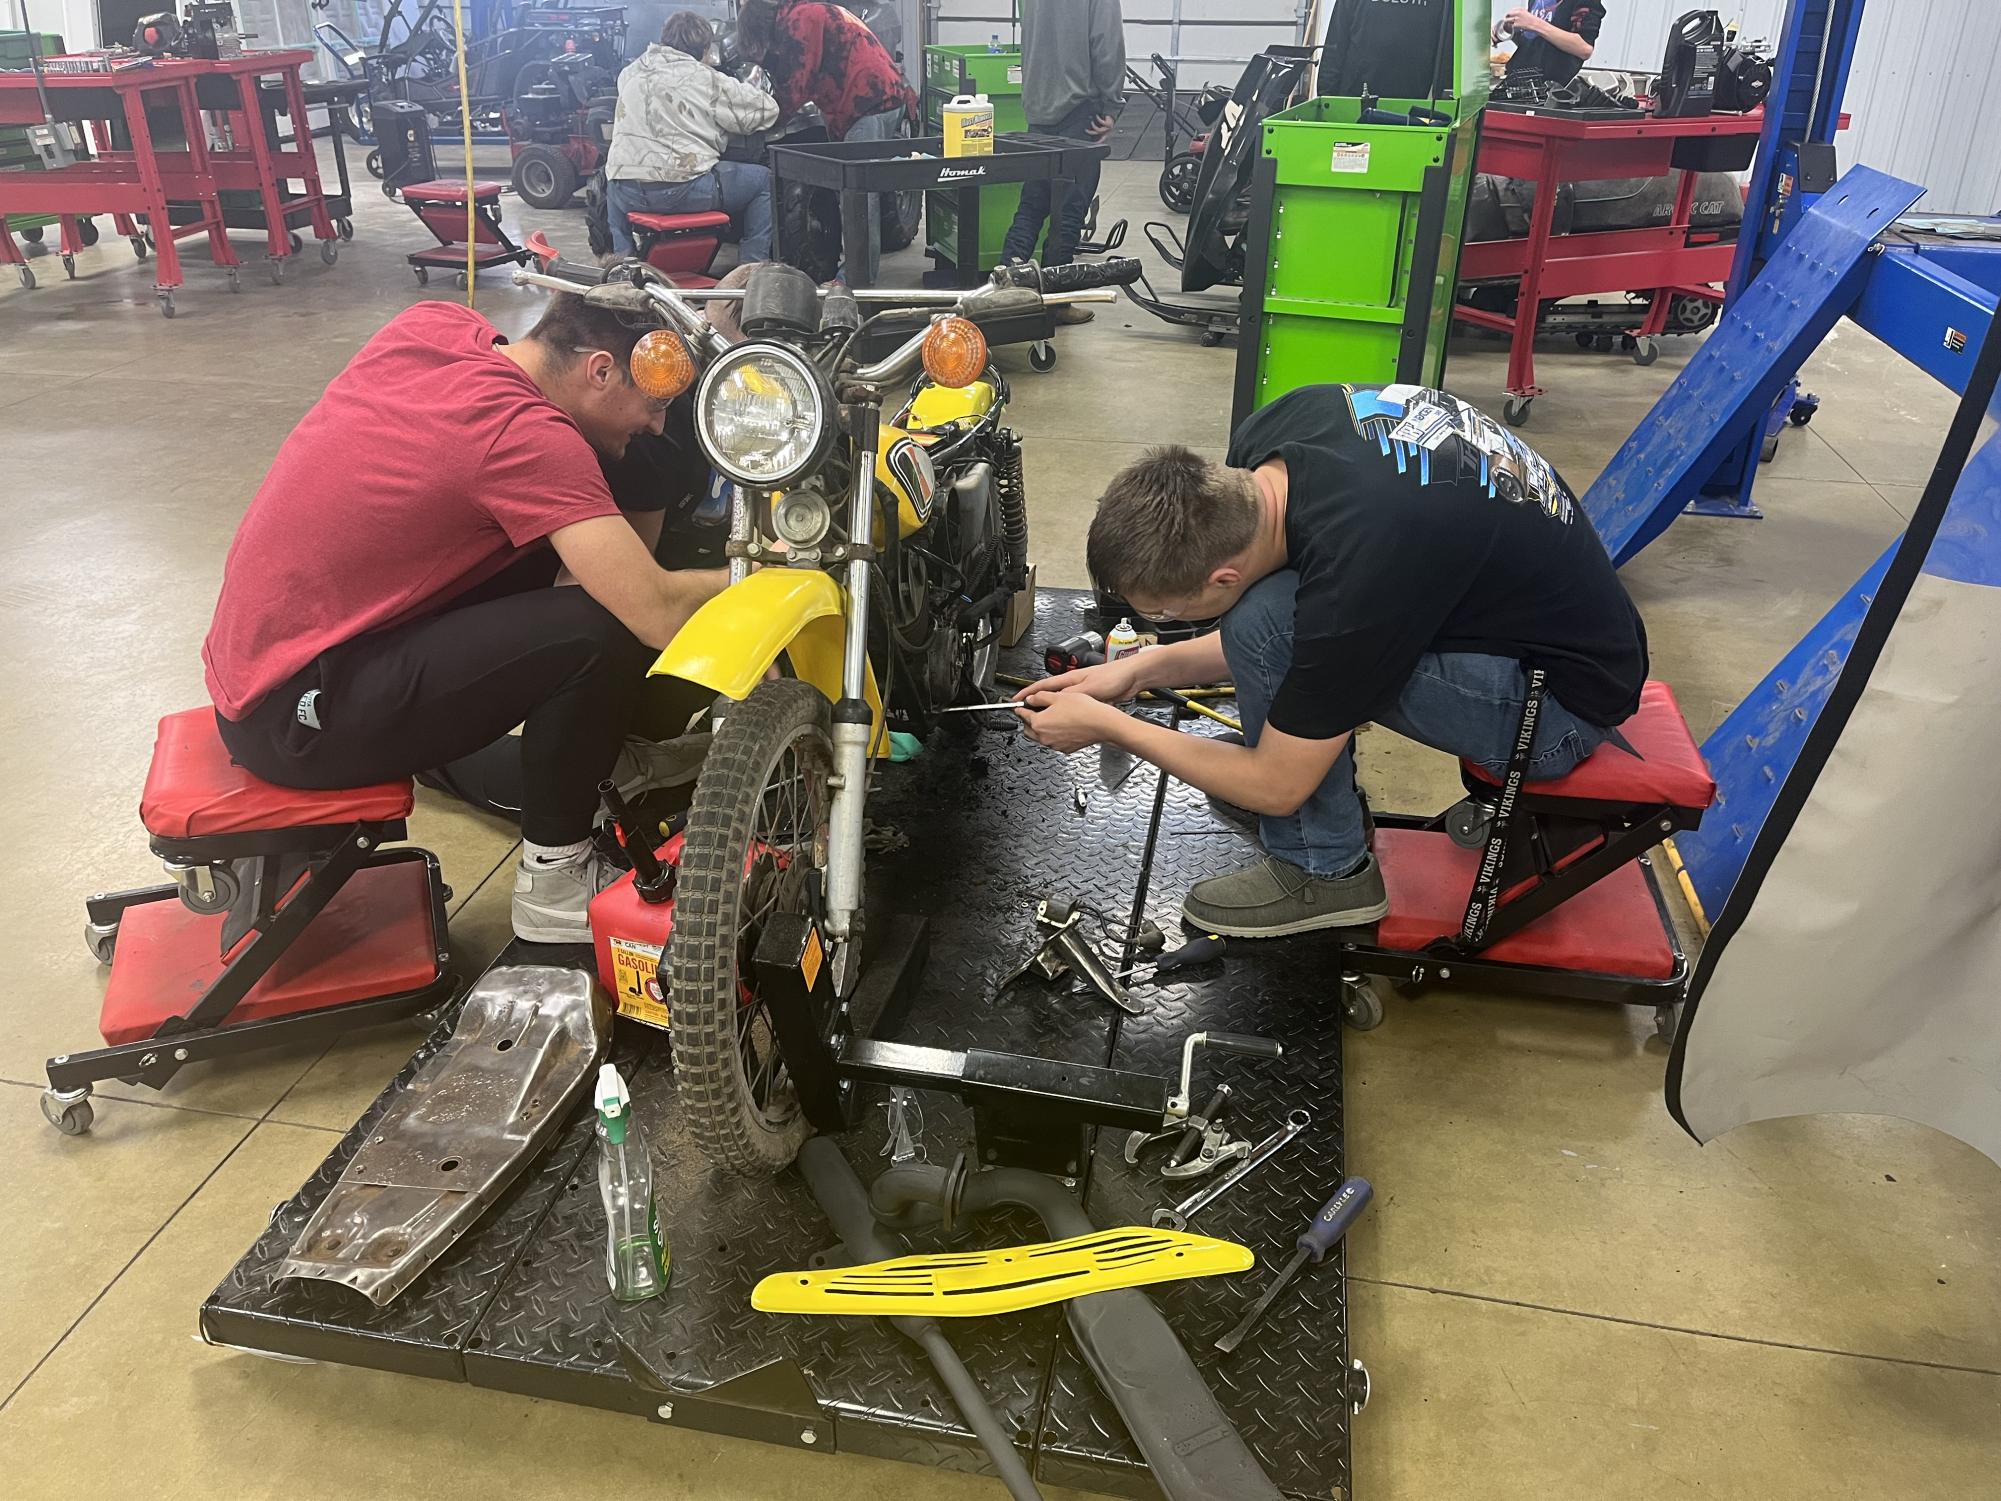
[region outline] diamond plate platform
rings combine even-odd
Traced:
[[[1152,767],[1052,756],[1004,725],[965,715],[918,763],[889,771],[869,816],[909,841],[871,858],[871,907],[927,918],[931,947],[913,1005],[875,1028],[883,1040],[990,1048],[1173,1075],[1185,1033],[1203,1028],[1272,1035],[1287,1049],[1276,1065],[1220,1055],[1203,1064],[1197,1084],[1233,1083],[1240,1131],[1261,1137],[1299,1107],[1315,1118],[1301,1138],[1191,1226],[1253,1247],[1261,1266],[1246,1275],[1149,1288],[1275,1483],[1298,1498],[1346,1497],[1350,1481],[1345,1280],[1338,1255],[1299,1278],[1247,1345],[1225,1360],[1208,1347],[1238,1319],[1307,1216],[1343,1178],[1340,1005],[1333,945],[1316,938],[1235,949],[1221,968],[1174,985],[1138,989],[1148,1014],[1128,1019],[1093,998],[1025,983],[996,1000],[998,983],[1034,943],[1033,899],[1052,890],[1123,915],[1143,887],[1145,913],[1172,935],[1186,885],[1243,858],[1249,838],[1184,785],[1168,784],[1151,865],[1145,859],[1160,780]],[[750,1310],[749,1289],[768,1272],[807,1264],[835,1239],[800,1177],[745,1184],[710,1175],[684,1136],[665,1038],[628,1026],[615,1047],[652,1146],[673,1268],[665,1296],[630,1307],[607,1298],[588,1108],[447,1257],[386,1310],[330,1283],[272,1283],[271,1271],[383,1109],[428,1054],[428,1042],[202,1306],[202,1332],[215,1343],[445,1379],[621,1411],[661,1422],[828,1452],[843,1450],[986,1474],[991,1468],[922,1355],[881,1320],[767,1316]],[[1140,1498],[1158,1495],[1122,1422],[1072,1347],[1060,1306],[950,1324],[952,1342],[1042,1480]],[[1098,1224],[1137,1223],[1190,1190],[1128,1168],[1106,1132],[1081,1188]],[[1034,1218],[1017,1213],[908,1237],[913,1250],[1044,1239]],[[926,1094],[921,1138],[932,1162],[947,1163],[971,1138],[970,1113],[956,1101]],[[1088,595],[1042,590],[1030,643],[1080,630]],[[885,1117],[873,1106],[843,1145],[864,1181],[884,1166]],[[588,964],[587,950],[522,949],[518,958]],[[1040,673],[1036,651],[1009,652],[1004,670]],[[1072,812],[1073,776],[1089,795],[1085,814]]]

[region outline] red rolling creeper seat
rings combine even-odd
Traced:
[[[421,285],[428,283],[432,268],[455,272],[456,285],[463,290],[467,285],[467,189],[464,180],[437,179],[405,185],[398,190],[403,201],[432,234],[437,243],[405,257]],[[504,184],[481,180],[473,185],[472,261],[475,271],[503,264],[527,264],[532,252],[510,239],[501,223],[498,200]]]
[[[730,215],[717,211],[678,214],[635,213],[627,216],[638,254],[654,268],[671,277],[679,286],[704,287],[716,285],[708,271],[731,225]]]
[[[1609,740],[1563,778],[1523,783],[1509,827],[1501,834],[1491,902],[1483,907],[1478,880],[1492,837],[1501,788],[1493,776],[1468,761],[1460,766],[1468,797],[1435,819],[1380,818],[1375,847],[1388,890],[1391,911],[1376,925],[1372,942],[1345,945],[1344,1004],[1350,1023],[1364,1029],[1380,1021],[1383,1007],[1363,976],[1384,975],[1408,994],[1439,984],[1530,992],[1565,998],[1655,1005],[1658,1026],[1671,1037],[1687,969],[1648,851],[1678,831],[1696,828],[1717,794],[1715,783],[1667,684],[1645,683],[1638,711],[1618,730],[1630,751]]]
[[[67,1135],[89,1130],[91,1086],[108,1078],[160,1088],[188,1063],[289,1043],[328,1039],[351,1028],[436,1009],[452,997],[445,910],[449,894],[432,853],[400,844],[414,797],[410,780],[336,791],[301,791],[265,783],[233,763],[218,733],[214,711],[206,706],[161,719],[141,802],[141,819],[173,879],[161,885],[92,896],[86,901],[86,938],[94,958],[112,966],[99,1020],[105,1048],[50,1058],[43,1113]]]

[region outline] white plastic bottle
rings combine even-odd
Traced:
[[[600,1189],[607,1223],[606,1262],[608,1281],[613,1298],[622,1302],[637,1302],[661,1293],[667,1285],[669,1260],[666,1244],[660,1233],[652,1184],[651,1157],[631,1113],[629,1092],[614,1064],[601,1066],[597,1095]]]

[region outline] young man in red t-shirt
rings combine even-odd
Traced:
[[[648,661],[726,578],[722,572],[668,572],[653,560],[660,515],[623,516],[607,488],[598,455],[619,458],[636,435],[661,432],[666,409],[632,385],[626,362],[641,331],[569,294],[557,296],[527,337],[511,345],[477,312],[446,302],[423,302],[399,315],[362,348],[285,441],[235,535],[203,659],[222,738],[236,761],[266,781],[299,788],[341,788],[409,776],[481,750],[520,724],[523,852],[512,909],[516,936],[536,942],[589,941],[586,904],[610,875],[589,842],[600,783],[613,769]],[[556,587],[559,562],[579,587]]]
[[[738,51],[746,60],[763,66],[770,76],[782,117],[790,117],[812,103],[818,106],[832,138],[847,141],[894,139],[905,120],[915,127],[918,102],[894,58],[859,17],[839,5],[820,0],[745,0],[737,21]],[[869,249],[867,266],[844,268],[849,284],[867,287],[875,282],[880,252],[880,206],[878,195],[869,196]]]

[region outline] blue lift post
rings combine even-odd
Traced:
[[[1791,400],[1800,364],[1842,316],[1848,317],[1954,391],[1963,393],[2001,296],[2001,244],[1955,239],[1891,226],[1923,190],[1861,167],[1836,179],[1832,145],[1863,12],[1863,0],[1790,0],[1775,64],[1775,76],[1723,320],[1582,501],[1617,563],[1625,563],[1686,509],[1749,518],[1760,444]],[[1702,749],[1719,783],[1719,804],[1699,831],[1679,837],[1673,852],[1699,909],[1718,912],[1844,661],[1860,620],[1883,575],[1887,553],[1839,600],[1708,739]]]

